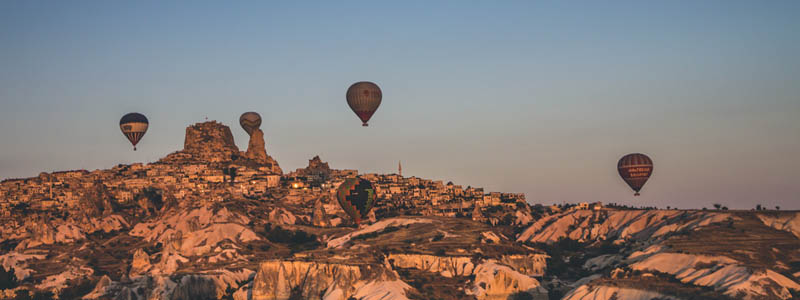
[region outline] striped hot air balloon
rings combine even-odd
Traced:
[[[365,218],[374,205],[376,200],[376,195],[371,183],[367,180],[359,178],[348,178],[339,187],[337,191],[337,196],[338,202],[342,208],[351,218],[356,225],[359,225],[362,219]]]
[[[347,102],[350,107],[362,121],[362,126],[368,126],[367,122],[368,122],[381,103],[382,99],[382,93],[380,88],[375,83],[364,81],[352,84],[348,89],[346,95]]]
[[[251,136],[254,130],[259,128],[262,122],[261,116],[255,112],[246,112],[241,115],[239,121],[242,128]]]
[[[139,113],[128,113],[121,118],[120,123],[120,128],[122,132],[128,139],[134,147],[134,151],[136,150],[136,146],[140,140],[146,132],[149,126],[149,122],[147,118],[143,115]]]
[[[648,156],[638,153],[634,153],[623,156],[618,163],[618,171],[623,180],[635,191],[634,196],[640,196],[639,192],[651,175],[653,171],[653,162]]]

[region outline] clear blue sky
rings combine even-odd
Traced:
[[[318,1],[191,2],[171,1],[0,1],[0,178],[36,176],[41,171],[109,168],[118,163],[150,162],[182,147],[185,127],[207,117],[230,125],[240,148],[246,148],[246,133],[236,124],[240,113],[251,110],[262,113],[268,151],[286,171],[296,169],[318,154],[334,168],[354,168],[364,172],[395,173],[398,160],[403,160],[404,175],[445,180],[495,191],[524,192],[532,203],[598,201],[660,206],[701,207],[717,202],[733,208],[752,208],[756,203],[800,210],[800,1],[622,1],[616,2],[512,1]],[[369,128],[362,128],[343,98],[348,86],[363,79],[379,83],[385,97]],[[647,153],[655,162],[655,171],[637,199],[617,175],[616,161],[629,152]],[[117,128],[120,116],[131,111],[146,113],[152,125],[135,153]]]

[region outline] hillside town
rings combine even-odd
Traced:
[[[308,167],[284,174],[276,161],[266,154],[263,135],[260,129],[252,136],[247,152],[239,151],[227,126],[211,121],[187,127],[184,149],[170,154],[155,163],[120,165],[104,170],[77,170],[46,173],[31,178],[3,180],[0,184],[0,210],[2,217],[9,218],[14,209],[23,208],[45,212],[86,211],[89,198],[99,190],[117,205],[133,204],[142,197],[145,190],[155,189],[165,201],[201,201],[218,202],[228,199],[244,198],[257,200],[267,198],[274,194],[288,193],[287,200],[299,203],[330,197],[345,178],[359,176],[358,170],[333,170],[317,156],[309,160]],[[483,188],[465,187],[449,182],[402,176],[400,164],[398,174],[360,174],[374,185],[378,200],[374,210],[376,215],[411,215],[465,217],[483,221],[499,221],[486,217],[503,210],[528,209],[525,194],[485,192]],[[329,211],[337,210],[335,202],[327,201]]]

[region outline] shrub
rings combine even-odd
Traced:
[[[293,250],[313,249],[319,246],[320,244],[317,239],[317,236],[301,230],[294,231],[285,229],[279,226],[272,228],[270,224],[267,224],[265,228],[267,237],[268,240],[275,243],[287,244]]]
[[[14,270],[14,268],[9,269],[11,270],[6,270],[4,267],[0,266],[0,290],[5,289],[12,289],[18,286]]]
[[[389,226],[382,229],[384,230],[372,232],[356,236],[356,237],[351,238],[351,240],[363,240],[373,238],[378,236],[382,234],[393,232],[399,230],[399,228],[394,226]]]
[[[92,281],[85,279],[74,282],[67,282],[67,287],[61,290],[59,294],[59,299],[79,299],[92,291],[95,285]]]
[[[14,299],[15,300],[51,300],[54,298],[54,294],[52,292],[48,291],[42,291],[34,292],[36,293],[32,296],[31,296],[29,291],[27,290],[18,290]]]
[[[526,292],[518,292],[511,295],[510,295],[508,299],[513,300],[534,300],[533,296],[530,293]]]

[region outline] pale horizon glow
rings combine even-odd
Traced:
[[[402,160],[403,174],[497,191],[525,193],[530,203],[612,202],[640,206],[699,208],[719,203],[734,209],[749,209],[760,203],[769,208],[800,209],[800,40],[800,1],[695,1],[591,3],[532,3],[525,1],[470,3],[459,1],[376,3],[367,1],[286,3],[282,2],[69,2],[0,1],[0,179],[36,176],[40,172],[79,169],[108,169],[120,163],[151,162],[182,148],[185,128],[206,118],[229,125],[241,150],[247,147],[246,133],[238,126],[239,114],[252,110],[262,114],[267,150],[286,172],[304,167],[315,154],[336,169],[357,169],[361,172],[394,173]],[[383,102],[366,129],[348,108],[344,96],[348,85],[361,80],[375,81],[383,90]],[[617,175],[616,162],[622,155],[635,152],[645,153],[654,160],[654,173],[638,198]],[[119,117],[128,112],[141,112],[150,119],[150,128],[134,152],[118,128]]]

